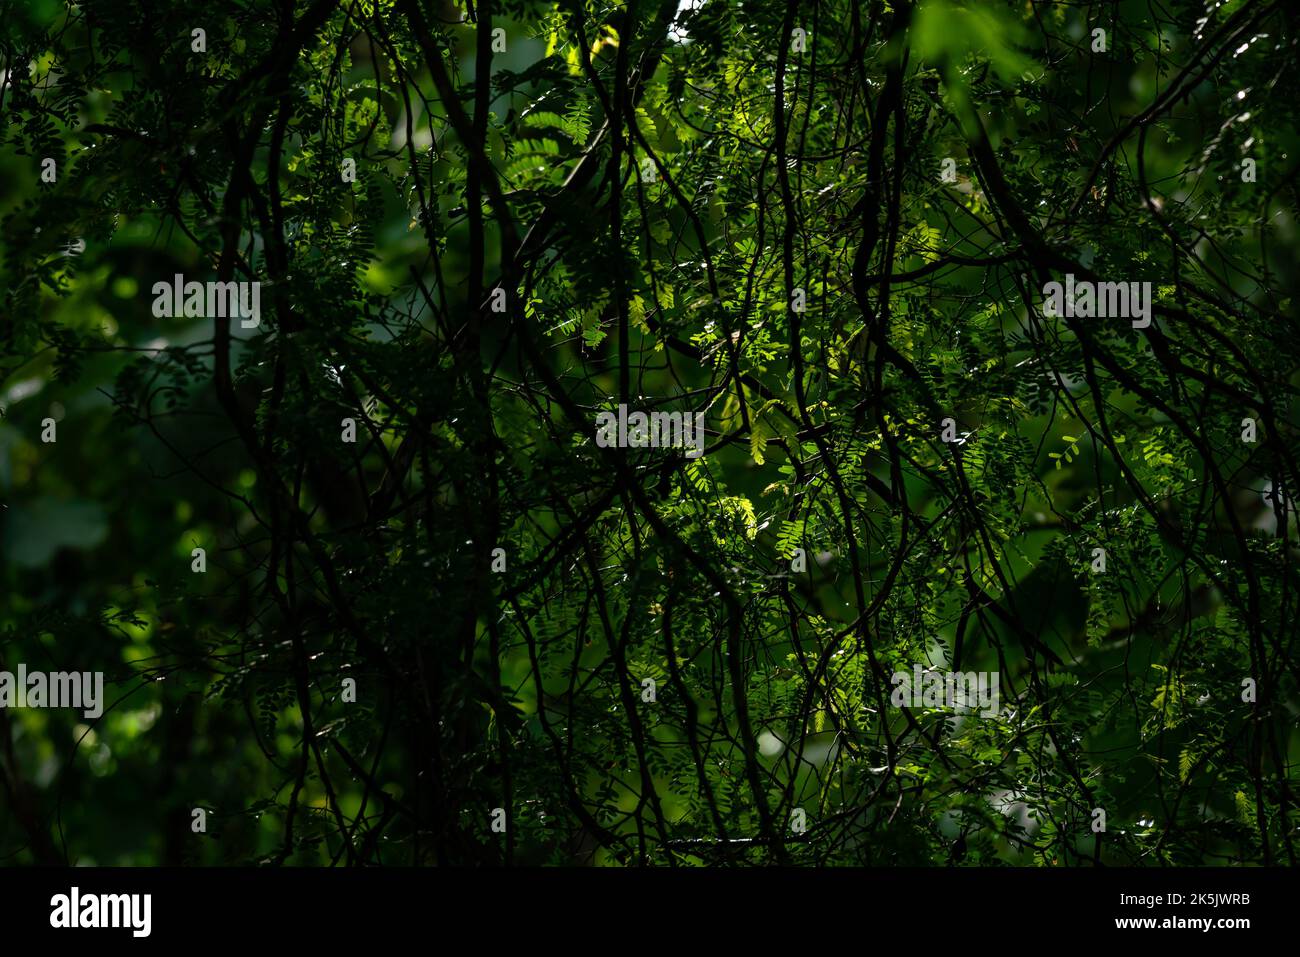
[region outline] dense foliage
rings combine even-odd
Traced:
[[[1295,863],[1300,570],[1297,566],[1297,22],[1284,0],[1052,3],[1029,0],[477,0],[252,0],[212,5],[177,0],[22,0],[0,3],[0,366],[1,666],[105,671],[109,705],[93,721],[72,710],[0,709],[0,860],[23,863],[1172,864]],[[997,675],[1002,706],[988,715],[892,702],[893,675],[916,667]],[[261,283],[260,324],[204,314],[158,318],[153,288],[176,277]],[[706,448],[603,447],[595,423],[617,408],[705,415]],[[1048,313],[1044,286],[1072,281],[1151,282],[1151,322]]]

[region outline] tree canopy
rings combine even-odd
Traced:
[[[232,3],[22,0],[0,3],[0,323],[1,669],[104,672],[105,713],[0,706],[0,859],[16,863],[792,865],[1295,864],[1300,585],[1297,563],[1297,29],[1283,0],[1059,2],[1032,0],[242,0]],[[995,698],[987,709],[921,691],[963,674]]]

